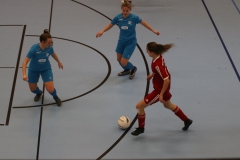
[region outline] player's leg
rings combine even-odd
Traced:
[[[125,43],[126,44],[124,50],[121,61],[122,66],[123,66],[128,69],[132,71],[131,72],[129,76],[129,79],[133,79],[137,70],[137,67],[135,66],[130,62],[129,61],[129,60],[131,57],[136,47],[137,42],[136,40],[132,40]]]
[[[57,92],[55,88],[54,89],[53,74],[51,69],[50,69],[48,70],[47,70],[41,73],[42,78],[47,91],[51,94],[54,100],[55,100],[57,105],[60,106],[61,106],[62,102],[58,96],[57,97]]]
[[[117,60],[122,68],[124,69],[122,72],[118,73],[118,76],[123,76],[129,74],[130,74],[131,70],[128,69],[121,65],[123,64],[121,64],[122,54],[118,53],[117,53]]]
[[[145,103],[144,99],[142,99],[136,106],[137,111],[138,111],[137,115],[138,123],[138,128],[136,128],[136,130],[130,133],[133,135],[136,136],[142,133],[144,133],[145,121],[145,111],[144,109],[149,105]]]
[[[169,100],[164,102],[163,103],[164,107],[174,112],[176,116],[178,116],[183,122],[184,120],[184,128],[183,126],[182,130],[187,130],[192,123],[192,120],[188,118],[178,106],[174,104]]]
[[[126,67],[121,64],[121,61],[124,50],[124,47],[123,42],[119,41],[118,42],[115,52],[116,50],[117,56],[117,60],[122,68],[124,69],[122,72],[118,73],[118,76],[123,76],[129,74],[130,74],[131,70],[126,68]]]
[[[40,74],[38,73],[40,72],[35,72],[29,69],[28,72],[28,82],[30,90],[32,93],[36,94],[34,98],[35,103],[36,102],[39,101],[42,95],[42,91],[38,88],[37,83],[39,79]]]
[[[159,92],[155,90],[153,91],[149,94],[142,100],[136,105],[136,108],[138,112],[137,119],[138,117],[138,128],[136,128],[136,130],[131,133],[132,135],[136,136],[142,133],[144,133],[145,122],[145,118],[146,116],[145,111],[144,109],[148,106],[153,104],[159,101],[158,98],[159,100]]]

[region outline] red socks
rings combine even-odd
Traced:
[[[144,128],[145,124],[145,114],[143,115],[139,115],[138,113],[137,119],[138,117],[138,122],[139,128]]]
[[[188,120],[188,117],[183,113],[181,109],[177,106],[175,110],[172,111],[175,113],[176,117],[177,115],[182,121],[186,122],[184,121]],[[145,114],[143,115],[139,115],[139,113],[137,117],[138,119],[138,124],[139,128],[144,128],[145,126]]]
[[[182,121],[186,121],[188,118],[182,111],[182,110],[177,106],[175,110],[172,111],[175,113],[176,117],[177,115]]]

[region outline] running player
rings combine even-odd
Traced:
[[[28,82],[30,90],[35,94],[34,100],[35,102],[39,101],[42,95],[42,91],[38,88],[37,84],[40,76],[40,74],[42,78],[47,91],[52,95],[58,106],[61,106],[62,102],[58,96],[57,95],[56,90],[54,87],[53,79],[53,75],[50,62],[49,60],[50,54],[58,63],[59,68],[63,69],[63,66],[58,57],[54,51],[52,45],[53,43],[52,38],[48,30],[45,29],[43,34],[41,34],[40,39],[40,43],[34,44],[31,48],[24,60],[22,66],[22,70],[23,80]],[[30,60],[30,64],[28,70],[28,77],[26,74],[26,66]]]
[[[129,60],[133,53],[135,49],[137,43],[136,34],[136,24],[140,23],[147,28],[157,35],[160,35],[159,31],[154,30],[149,24],[140,18],[136,15],[131,13],[130,12],[132,8],[131,4],[127,2],[123,2],[121,7],[122,11],[122,13],[117,15],[112,21],[110,24],[109,24],[103,29],[96,34],[96,38],[102,36],[104,32],[110,29],[115,25],[117,24],[120,30],[120,33],[118,42],[115,52],[116,50],[117,56],[117,60],[124,70],[117,75],[121,76],[125,75],[130,74],[129,77],[130,79],[134,78],[137,67],[130,63]]]
[[[138,110],[138,126],[139,126],[136,130],[131,133],[132,135],[136,136],[142,133],[144,133],[145,119],[145,113],[144,109],[148,106],[153,104],[159,101],[162,103],[164,107],[174,112],[176,116],[177,116],[184,122],[184,126],[181,130],[187,130],[192,123],[192,120],[187,117],[177,105],[173,104],[170,100],[172,96],[170,92],[171,75],[170,74],[162,56],[162,54],[166,52],[171,48],[173,47],[173,44],[165,44],[167,45],[158,44],[155,42],[152,42],[148,43],[146,48],[147,52],[152,59],[152,65],[151,63],[152,73],[147,76],[147,80],[151,80],[153,78],[152,82],[154,90],[143,99],[136,105],[136,109]]]

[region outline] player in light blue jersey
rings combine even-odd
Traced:
[[[109,24],[103,29],[96,34],[96,38],[102,36],[104,32],[110,29],[115,25],[117,24],[120,30],[120,33],[118,42],[115,52],[116,50],[117,56],[117,60],[124,70],[117,75],[121,76],[129,74],[129,79],[130,79],[134,78],[137,67],[132,64],[129,60],[133,53],[135,49],[137,43],[136,34],[136,24],[140,23],[151,31],[157,35],[160,35],[159,31],[155,30],[146,22],[136,15],[131,13],[130,12],[132,8],[131,4],[127,2],[123,2],[121,7],[122,11],[122,13],[115,16],[111,23]]]
[[[57,95],[56,90],[54,87],[53,79],[53,75],[50,62],[49,61],[49,57],[52,56],[58,63],[59,68],[63,69],[63,65],[54,51],[52,45],[53,43],[51,35],[50,35],[48,30],[44,30],[44,32],[40,37],[40,43],[34,44],[31,48],[24,60],[22,66],[22,70],[23,80],[28,82],[30,90],[35,94],[34,101],[39,101],[42,95],[42,91],[38,88],[37,84],[40,76],[40,74],[42,78],[47,91],[52,95],[58,106],[61,106],[62,102],[58,96]],[[29,61],[30,61],[29,67],[28,70],[28,77],[26,74],[26,68]]]

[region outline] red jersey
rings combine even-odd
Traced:
[[[164,80],[168,78],[170,79],[170,73],[167,68],[167,66],[166,66],[163,58],[161,54],[160,56],[159,56],[154,60],[152,62],[151,66],[153,74],[154,74],[152,82],[153,84],[153,86],[155,90],[159,90],[159,93],[162,89]],[[167,89],[168,91],[170,88],[170,83]]]

